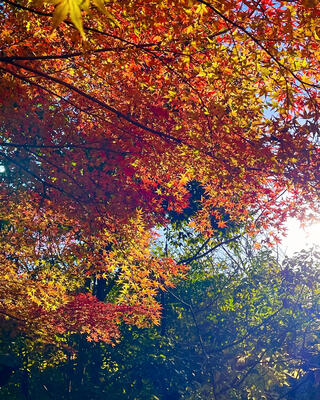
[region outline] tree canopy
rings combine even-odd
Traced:
[[[189,228],[202,234],[213,248],[223,240],[221,233],[240,235],[245,231],[252,236],[263,230],[269,232],[268,245],[276,241],[287,216],[303,217],[319,209],[319,26],[320,6],[316,0],[289,1],[192,0],[130,1],[92,2],[74,0],[39,2],[3,0],[0,5],[0,140],[1,188],[0,221],[1,264],[0,311],[5,323],[43,343],[63,342],[65,336],[78,332],[86,335],[88,340],[111,342],[118,339],[120,321],[140,327],[159,322],[161,306],[156,296],[159,291],[174,286],[176,279],[186,274],[186,261],[154,253],[154,228],[167,226],[174,216],[188,219]]]

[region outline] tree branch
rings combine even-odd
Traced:
[[[199,251],[195,253],[195,255],[188,258],[177,261],[177,264],[188,264],[194,261],[204,257],[208,255],[214,251],[221,246],[229,243],[234,241],[238,239],[243,235],[240,234],[236,236],[225,241],[221,242],[215,246],[211,248],[207,251],[201,254],[199,254]],[[203,247],[203,245],[200,249],[200,252]],[[207,242],[204,243],[207,244]]]
[[[13,61],[8,61],[8,63],[18,68],[31,72],[48,80],[56,83],[67,88],[85,98],[105,109],[114,114],[119,118],[126,121],[135,126],[141,129],[151,133],[169,142],[173,142],[179,144],[183,142],[177,138],[160,131],[148,127],[126,115],[104,102],[86,93],[74,86],[62,80],[55,77],[49,75],[43,72],[28,66],[22,65]]]

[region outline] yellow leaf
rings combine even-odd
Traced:
[[[90,0],[84,0],[81,5],[81,9],[85,11],[88,11],[89,9],[90,4]]]
[[[81,4],[79,1],[75,0],[68,0],[69,4],[70,12],[70,16],[71,20],[76,27],[79,31],[83,39],[85,39],[85,35],[83,29],[82,19],[80,5]]]
[[[100,11],[103,13],[107,12],[106,11],[104,4],[104,1],[102,0],[93,0],[93,1],[95,5],[98,9]]]
[[[93,0],[93,2],[100,12],[101,12],[108,17],[107,18],[117,26],[120,27],[120,25],[117,19],[106,9],[104,4],[104,0]]]
[[[61,1],[56,7],[53,16],[53,28],[55,29],[67,16],[69,11],[68,7],[67,0],[63,0],[65,1]]]
[[[82,20],[81,9],[87,10],[89,6],[89,0],[86,0],[83,2],[79,0],[49,0],[48,3],[56,6],[53,16],[53,28],[55,29],[61,22],[65,20],[69,14],[72,22],[79,31],[83,39],[85,40],[85,36],[83,28]]]

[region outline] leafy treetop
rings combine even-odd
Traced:
[[[197,182],[204,191],[190,222],[191,226],[209,238],[232,222],[242,225],[252,234],[264,229],[280,229],[287,215],[305,216],[308,205],[316,210],[319,197],[318,105],[319,99],[319,30],[317,25],[320,9],[318,2],[309,0],[290,2],[268,0],[256,1],[227,0],[223,1],[183,0],[111,2],[105,5],[97,0],[90,7],[87,1],[56,1],[43,4],[5,0],[0,5],[0,116],[0,161],[5,170],[1,179],[1,241],[3,296],[10,300],[1,304],[1,312],[19,320],[26,330],[34,315],[30,303],[52,314],[56,310],[65,323],[65,333],[76,326],[70,319],[61,317],[72,301],[83,303],[83,315],[89,315],[87,298],[82,292],[96,293],[99,279],[104,279],[103,299],[120,306],[138,307],[136,317],[132,317],[133,310],[121,311],[125,318],[143,324],[143,315],[158,320],[159,308],[154,297],[158,290],[173,282],[173,278],[184,271],[171,260],[155,258],[150,250],[151,237],[150,229],[158,223],[166,225],[170,211],[182,214],[188,207],[192,193],[188,188],[189,182]],[[101,316],[110,312],[110,321],[118,322],[114,309],[101,306]],[[79,317],[78,329],[83,332],[93,329]],[[47,331],[60,321],[45,318]],[[106,282],[114,284],[108,293]]]

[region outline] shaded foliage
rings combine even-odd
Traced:
[[[15,345],[10,345],[15,357],[20,360],[20,370],[11,377],[10,384],[1,389],[2,399],[23,399],[21,370],[26,369],[28,374],[28,391],[32,399],[37,392],[37,398],[86,399],[101,399],[106,396],[111,399],[143,400],[158,399],[162,400],[197,399],[233,400],[254,399],[316,399],[319,391],[320,358],[319,354],[320,334],[318,323],[320,304],[320,282],[318,278],[320,255],[316,250],[303,252],[279,263],[268,250],[255,251],[246,244],[241,251],[227,249],[228,256],[216,253],[214,262],[211,257],[197,262],[190,272],[189,278],[175,289],[168,289],[163,300],[165,327],[142,329],[124,326],[122,330],[123,340],[113,348],[102,343],[89,343],[80,336],[69,337],[68,344],[75,352],[65,353],[65,362],[57,364],[48,357],[50,349],[40,355],[36,348],[26,350],[26,340],[17,354],[18,337]],[[28,367],[23,357],[30,358]]]

